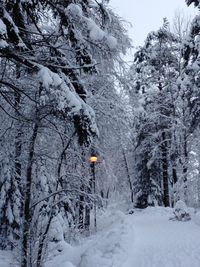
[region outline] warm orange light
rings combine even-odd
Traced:
[[[97,157],[93,155],[90,157],[90,162],[92,163],[96,163],[97,161]]]

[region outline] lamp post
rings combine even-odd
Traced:
[[[95,153],[92,153],[90,157],[91,168],[92,176],[93,192],[95,196],[96,193],[96,186],[95,171],[95,165],[97,161],[97,157]],[[97,226],[96,211],[96,201],[94,198],[94,227],[96,233],[97,230]]]

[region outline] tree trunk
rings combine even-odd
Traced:
[[[174,188],[174,186],[177,182],[178,180],[176,167],[175,164],[172,168],[172,184],[171,182],[172,188]],[[173,190],[173,193],[171,201],[171,206],[174,207],[175,201],[176,192],[177,191]]]
[[[91,163],[92,177],[93,188],[94,198],[93,209],[94,207],[94,231],[97,232],[97,210],[96,195],[96,180],[95,167],[95,163],[93,163],[95,162]]]
[[[167,154],[168,148],[167,146],[166,135],[164,131],[162,133],[162,142],[161,146],[162,158],[162,166],[163,184],[163,202],[165,207],[169,207],[170,206],[169,195],[168,173],[168,159]]]
[[[28,267],[29,265],[29,252],[30,246],[29,248],[30,242],[30,229],[31,225],[32,215],[30,207],[31,201],[31,196],[32,176],[32,170],[34,158],[35,141],[36,141],[38,131],[38,127],[39,127],[37,123],[35,123],[32,136],[30,142],[29,152],[28,159],[28,164],[26,174],[26,180],[24,198],[24,217],[23,226],[22,247],[22,252],[21,267]]]
[[[132,203],[134,202],[133,195],[133,187],[130,174],[129,169],[128,162],[126,156],[125,151],[126,150],[122,149],[123,157],[124,157],[125,167],[127,175],[129,185],[130,193],[130,199]]]
[[[84,219],[83,221],[84,215],[84,197],[85,196],[81,195],[79,197],[79,228],[82,232],[84,228]],[[84,186],[83,184],[80,188],[80,191],[84,191]]]
[[[15,203],[13,203],[13,199],[15,202],[16,192],[19,191],[21,195],[17,198],[21,198],[23,194],[22,181],[21,177],[22,167],[21,161],[22,145],[22,129],[19,116],[20,105],[21,99],[21,95],[20,93],[15,91],[14,94],[14,99],[15,117],[19,119],[16,123],[15,143],[14,144],[15,148],[14,161],[14,175],[12,178],[11,183],[11,192],[12,206],[13,212],[15,208]],[[13,235],[15,239],[19,239],[20,237],[20,221],[15,219],[13,223]],[[20,203],[20,207],[16,207],[18,208],[17,212],[19,212],[19,216],[23,218],[23,207]],[[16,65],[16,79],[20,78],[20,69],[18,65]],[[22,203],[22,201],[19,202]]]
[[[85,207],[85,226],[86,234],[89,234],[90,226],[90,216],[91,206],[90,202],[92,201],[88,198],[87,199],[87,203]],[[90,196],[92,192],[92,178],[90,178],[89,185],[87,188],[87,192]]]
[[[21,140],[21,131],[19,127],[19,121],[17,121],[17,127],[16,125],[17,131],[15,137],[15,178],[18,182],[20,181],[21,173],[21,164],[20,159],[22,147]],[[17,92],[15,92],[15,116],[18,117],[18,111],[20,107],[20,99],[21,97],[19,93]]]
[[[187,195],[187,180],[188,164],[188,158],[187,143],[187,137],[185,132],[184,135],[184,142],[183,147],[184,145],[183,150],[184,148],[183,153],[184,158],[183,163],[183,175],[184,191],[184,199],[186,203],[188,202]]]
[[[87,203],[85,207],[85,219],[84,224],[87,236],[89,234],[90,226],[90,208],[91,210],[89,203]]]

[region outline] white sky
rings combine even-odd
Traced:
[[[197,13],[197,9],[192,6],[188,7],[185,3],[185,0],[110,0],[110,5],[115,12],[127,21],[132,23],[132,28],[129,28],[129,33],[130,37],[133,41],[133,46],[143,45],[143,42],[149,32],[155,30],[159,29],[163,22],[163,18],[166,17],[172,23],[174,16],[177,11],[183,12],[186,16],[194,17],[195,13]]]

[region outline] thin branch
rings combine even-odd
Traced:
[[[33,204],[31,207],[31,209],[35,208],[35,206],[36,206],[42,202],[48,200],[48,199],[57,195],[64,192],[75,192],[81,195],[87,196],[88,198],[89,194],[84,192],[85,191],[81,191],[77,189],[62,189],[60,190],[59,190],[50,194],[50,195],[41,199],[34,203]]]
[[[45,66],[50,67],[58,68],[62,69],[71,70],[76,69],[74,70],[79,69],[85,69],[95,67],[95,66],[100,64],[101,63],[96,63],[94,64],[90,64],[81,66],[77,66],[71,67],[59,65],[53,64],[48,64]]]
[[[12,89],[14,89],[12,90],[18,93],[20,93],[26,96],[28,99],[37,104],[39,104],[39,103],[27,94],[21,89],[15,85],[12,84],[6,81],[0,80],[0,84],[2,84]]]
[[[5,113],[7,115],[11,118],[15,120],[19,121],[19,118],[14,117],[14,116],[9,113],[0,105],[0,107]]]

